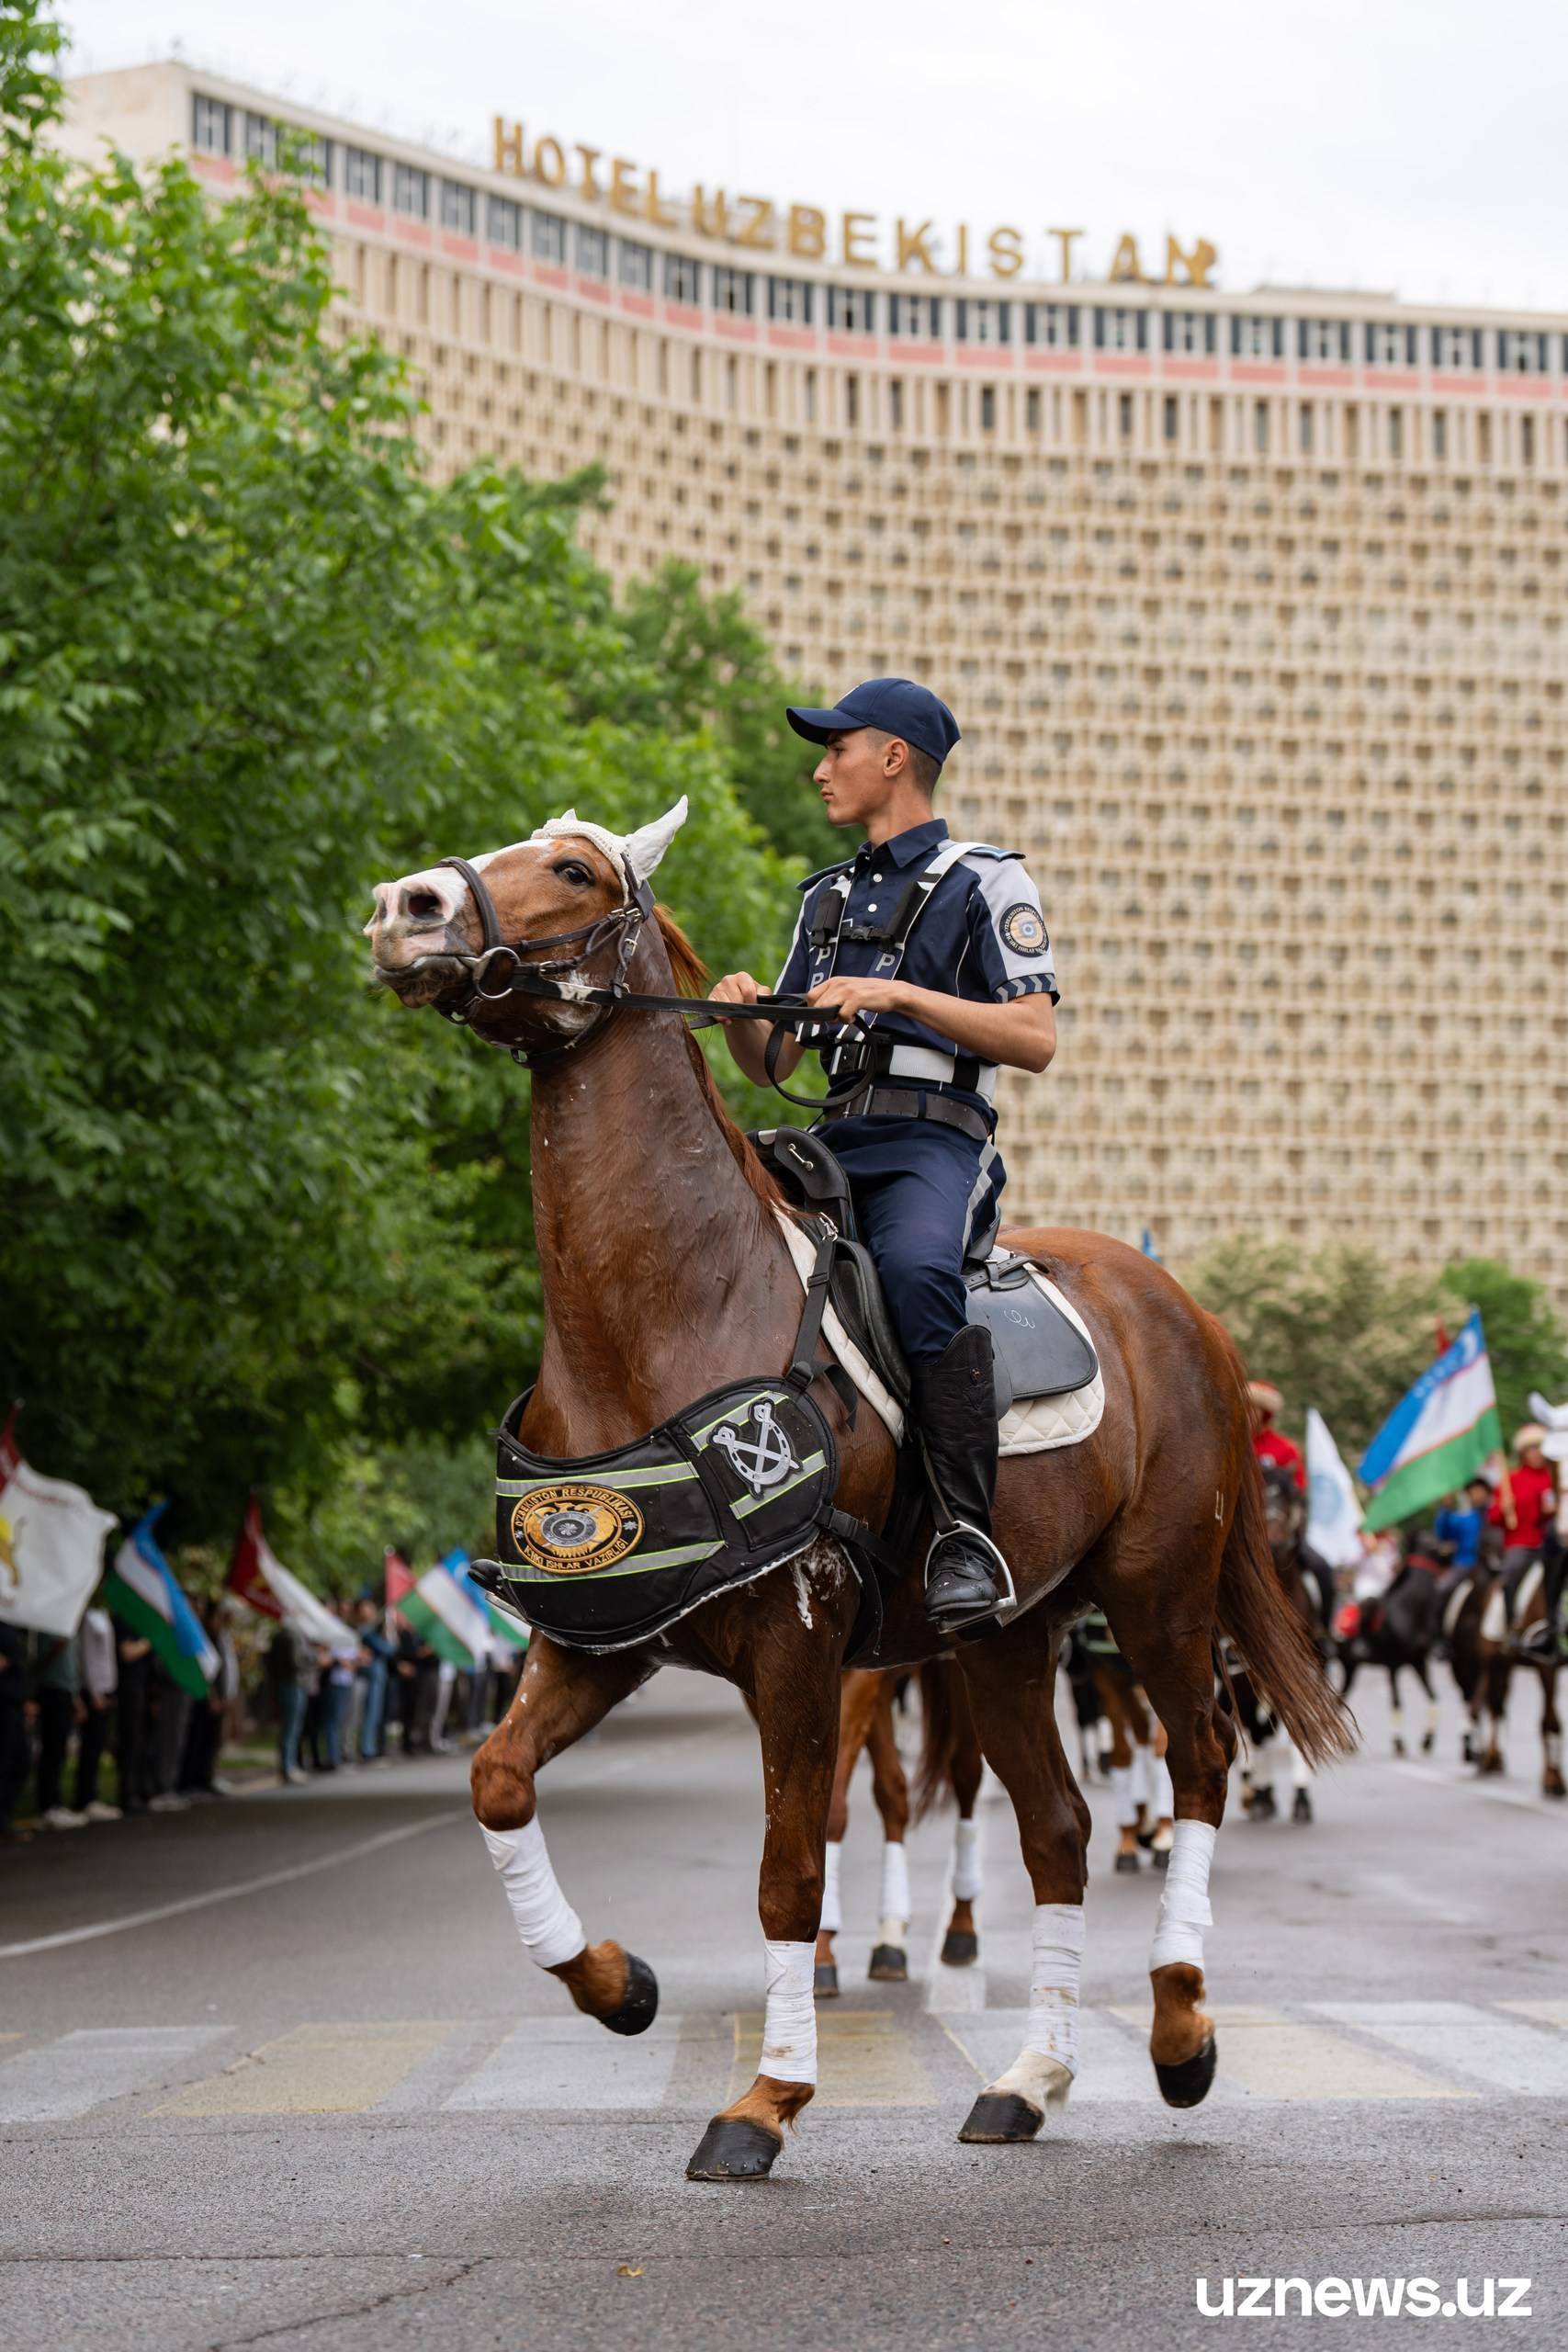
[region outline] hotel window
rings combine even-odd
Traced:
[[[1174,443],[1179,439],[1179,408],[1178,399],[1174,396],[1167,395],[1163,403],[1163,429],[1165,441]]]
[[[1499,367],[1503,372],[1527,374],[1546,373],[1548,336],[1543,333],[1503,330],[1499,337]]]
[[[1213,314],[1167,311],[1164,317],[1164,348],[1168,352],[1188,356],[1213,355],[1216,348],[1216,320]]]
[[[784,323],[811,325],[813,318],[813,289],[810,282],[774,277],[768,279],[768,315],[770,319]]]
[[[1416,365],[1417,329],[1413,326],[1369,323],[1365,330],[1365,359],[1369,366],[1407,368]]]
[[[487,201],[486,222],[489,241],[493,244],[513,252],[521,251],[523,218],[522,207],[512,200],[491,196]]]
[[[888,331],[892,335],[933,342],[942,340],[942,297],[896,293],[890,296]]]
[[[1026,431],[1036,434],[1042,430],[1043,411],[1042,392],[1038,387],[1031,387],[1026,394],[1025,413]]]
[[[1068,304],[1034,302],[1024,305],[1025,339],[1028,344],[1050,349],[1077,348],[1079,339],[1079,317],[1077,306]]]
[[[653,279],[653,250],[632,240],[622,239],[618,241],[617,273],[619,284],[640,291],[651,289]]]
[[[609,250],[607,233],[601,229],[579,225],[575,231],[574,243],[574,260],[577,270],[583,275],[601,279],[607,278]]]
[[[752,272],[716,266],[714,273],[713,307],[715,311],[735,315],[749,316],[752,313],[754,281]]]
[[[827,315],[829,327],[839,332],[857,334],[873,334],[875,330],[875,295],[869,289],[831,286],[827,290]]]
[[[353,146],[344,149],[344,189],[348,197],[371,203],[381,201],[381,159],[377,155]]]
[[[1298,412],[1298,445],[1302,454],[1311,454],[1314,448],[1314,411],[1311,403],[1303,403]]]
[[[1299,358],[1304,362],[1322,364],[1343,364],[1349,359],[1350,329],[1346,322],[1316,320],[1300,320],[1298,323],[1297,347]]]
[[[904,421],[904,410],[903,385],[901,379],[892,378],[887,384],[887,414],[890,427],[895,430],[901,430]]]
[[[1280,359],[1283,356],[1284,336],[1283,320],[1238,316],[1231,320],[1231,348],[1233,356],[1256,359]]]
[[[1435,327],[1433,331],[1433,366],[1439,370],[1448,371],[1479,369],[1483,365],[1483,331],[1455,327]]]
[[[955,340],[982,345],[1007,345],[1010,339],[1010,305],[1005,301],[958,298],[955,306]]]
[[[560,217],[531,209],[529,215],[530,246],[535,257],[547,262],[561,263],[565,257],[565,222]]]
[[[226,104],[196,94],[193,104],[193,145],[197,151],[222,155],[230,153],[231,137],[231,109]]]
[[[290,164],[304,181],[320,187],[329,187],[332,178],[332,143],[324,138],[300,132],[286,132],[287,151]]]
[[[996,422],[996,393],[993,387],[984,386],[980,393],[980,426],[983,431],[994,430]]]
[[[247,157],[270,165],[276,160],[277,126],[267,118],[247,112],[243,119],[243,152]]]
[[[701,264],[694,259],[682,255],[668,254],[664,256],[663,288],[665,298],[671,302],[694,306],[699,305],[701,297]]]
[[[1447,418],[1445,411],[1434,411],[1431,419],[1431,447],[1434,460],[1444,460],[1447,456]]]
[[[428,175],[421,169],[398,161],[393,167],[392,190],[392,206],[398,211],[422,220],[428,217],[429,200]]]
[[[443,180],[440,198],[440,221],[445,229],[470,236],[475,233],[477,221],[477,198],[473,188]]]
[[[1147,312],[1141,309],[1097,309],[1094,313],[1096,347],[1115,351],[1145,350],[1147,343]]]
[[[1404,456],[1403,412],[1396,406],[1389,410],[1387,415],[1387,448],[1390,458],[1397,459]]]

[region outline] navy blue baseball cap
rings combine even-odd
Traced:
[[[903,740],[929,755],[940,768],[961,735],[950,708],[931,690],[901,677],[874,679],[854,687],[835,708],[818,709],[789,707],[785,714],[795,732],[810,741],[825,742],[830,734],[871,728]]]

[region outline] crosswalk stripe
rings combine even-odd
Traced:
[[[1222,2077],[1250,2097],[1272,2101],[1464,2098],[1471,2095],[1382,2052],[1370,2052],[1326,2028],[1258,2010],[1240,2010],[1218,2006],[1213,2009]]]
[[[295,2113],[359,2112],[372,2107],[443,2043],[455,2030],[449,2021],[397,2021],[303,2025],[251,2052],[232,2067],[196,2084],[155,2109],[160,2116],[199,2117]]]
[[[1497,2006],[1511,2013],[1544,2024],[1568,2030],[1568,1999],[1539,2000],[1502,2002]]]
[[[611,2036],[596,2019],[575,2013],[568,2017],[533,2019],[516,2028],[478,2070],[443,2102],[449,2110],[545,2109],[652,2109],[666,2103],[680,2053],[682,2019],[660,2016],[645,2034],[631,2040]],[[723,2046],[727,2055],[731,2037],[725,2033]]]
[[[919,2107],[935,2104],[935,2092],[912,2043],[907,2021],[896,2011],[885,2008],[860,2010],[826,2006],[818,2008],[818,2082],[813,2106],[818,2108],[885,2106]],[[734,2019],[734,2054],[728,2100],[740,2097],[756,2076],[764,2019],[760,2013],[738,2013]]]
[[[220,2026],[194,2027],[128,2027],[81,2030],[0,2062],[0,2123],[68,2120],[153,2083],[230,2030]]]
[[[1461,2080],[1468,2077],[1518,2095],[1561,2094],[1568,2090],[1568,2039],[1459,2001],[1411,2001],[1361,2004],[1320,2003],[1311,2005],[1314,2012],[1393,2046]]]

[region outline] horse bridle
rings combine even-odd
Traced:
[[[824,1107],[814,1099],[786,1092],[774,1073],[784,1035],[807,1018],[813,1023],[834,1023],[869,1034],[860,1013],[845,1017],[819,1011],[795,996],[761,996],[753,1004],[734,1004],[632,990],[627,984],[630,965],[655,905],[647,882],[628,877],[628,895],[623,904],[572,932],[505,941],[494,901],[478,867],[460,856],[447,856],[436,862],[459,873],[473,898],[481,926],[481,948],[477,955],[456,957],[468,973],[468,992],[458,1003],[438,1007],[447,1020],[468,1026],[475,1003],[501,1003],[515,994],[596,1008],[597,1018],[554,1047],[507,1047],[513,1060],[530,1071],[547,1068],[590,1042],[618,1011],[674,1012],[696,1027],[739,1019],[766,1020],[773,1025],[766,1056],[769,1081],[789,1100],[812,1107]],[[615,968],[607,986],[570,978],[619,933]],[[499,988],[485,985],[496,958],[510,958],[511,970]],[[538,951],[574,947],[575,954],[550,957]]]

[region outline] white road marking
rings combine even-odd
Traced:
[[[1539,1814],[1561,1812],[1562,1800],[1548,1800],[1538,1792],[1499,1786],[1492,1780],[1479,1780],[1469,1769],[1458,1768],[1451,1771],[1406,1760],[1393,1760],[1387,1768],[1407,1778],[1422,1781],[1449,1792],[1466,1791],[1486,1802],[1504,1804]]]
[[[1158,2091],[1145,2043],[1116,2020],[1111,2012],[1089,2009],[1079,2013],[1079,2060],[1069,2105],[1090,2101],[1157,2100]],[[993,2082],[1010,2066],[1022,2048],[1031,2013],[1025,2008],[989,2011],[982,2018],[957,2017],[946,2029],[950,2038],[975,2067],[982,2083]]]
[[[1359,2004],[1312,2003],[1314,2013],[1355,2029],[1452,2076],[1468,2077],[1520,2095],[1561,2095],[1568,2091],[1568,2038],[1465,2003],[1443,2000]]]
[[[927,1960],[923,2005],[926,2011],[946,2014],[969,2014],[985,2011],[987,2005],[987,1974],[981,1962],[961,1967],[944,1966],[940,1958],[945,1938],[950,1898],[943,1897]]]
[[[70,2120],[161,2078],[173,2067],[232,2029],[210,2025],[197,2027],[141,2027],[83,2030],[0,2063],[0,2124]]]
[[[531,2019],[517,2028],[442,2104],[447,2110],[599,2109],[650,2109],[664,2103],[679,2052],[682,2019],[660,2016],[643,2035],[631,2039],[612,2036],[596,2018],[573,2014]]]

